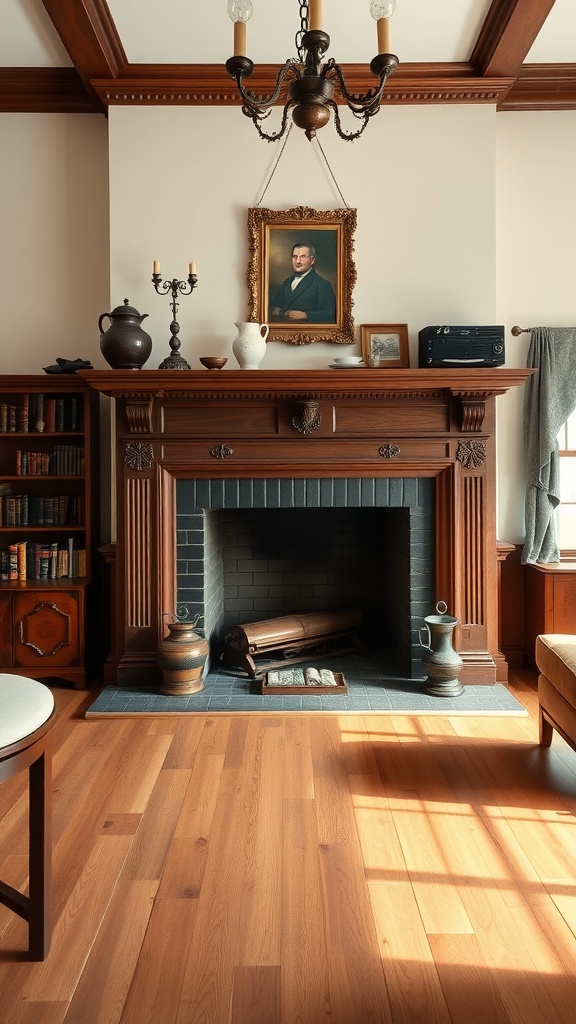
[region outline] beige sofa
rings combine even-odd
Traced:
[[[576,635],[556,634],[543,634],[536,637],[535,652],[535,660],[540,673],[538,680],[539,722],[540,742],[541,746],[550,746],[554,728],[571,747],[576,750]]]

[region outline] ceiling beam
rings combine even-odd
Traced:
[[[555,0],[494,0],[486,18],[471,56],[470,61],[477,74],[487,77],[514,78],[518,76],[527,55],[554,5]]]
[[[127,58],[109,9],[106,0],[41,0],[86,89],[91,96],[96,96],[91,84],[92,80],[106,78],[113,79],[127,66]]]

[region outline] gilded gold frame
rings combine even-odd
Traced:
[[[257,207],[248,210],[248,222],[250,257],[247,278],[250,295],[249,304],[249,320],[269,324],[269,340],[277,340],[296,345],[307,345],[315,342],[324,341],[340,344],[353,344],[355,340],[352,310],[353,302],[352,293],[356,278],[356,270],[353,258],[356,210],[347,208],[330,211],[317,211],[308,207],[299,206],[286,211],[274,211]],[[336,313],[334,323],[307,323],[302,325],[276,322],[269,316],[271,290],[291,273],[290,257],[293,245],[298,243],[315,245],[317,252],[315,268],[319,274],[331,280],[336,299]]]

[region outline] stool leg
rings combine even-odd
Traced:
[[[44,960],[48,954],[51,941],[52,923],[52,740],[48,735],[43,754],[30,766],[29,777],[29,959],[37,961]]]

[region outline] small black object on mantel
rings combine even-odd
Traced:
[[[71,360],[57,356],[56,363],[43,368],[44,372],[51,374],[68,374],[84,369],[93,369],[92,363],[88,360],[79,359]]]

